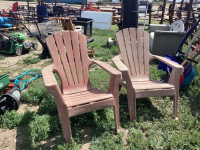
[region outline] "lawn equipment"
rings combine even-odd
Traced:
[[[28,50],[32,48],[35,49],[39,48],[38,47],[38,44],[34,42],[28,42],[24,43],[24,42],[26,38],[26,36],[21,33],[16,33],[18,32],[11,34],[11,36],[8,36],[2,33],[0,33],[0,52],[4,53],[13,54],[17,55],[17,56],[21,55],[22,51]],[[8,38],[9,39],[4,38],[4,36]]]
[[[9,79],[7,74],[0,76],[0,115],[2,115],[4,114],[6,110],[18,110],[19,106],[20,106],[20,102],[21,92],[25,87],[28,84],[32,81],[42,75],[40,74],[42,73],[30,73],[36,69],[32,69],[25,72],[21,75],[17,77],[14,79]],[[20,80],[21,76],[22,77],[26,75],[34,75],[34,77],[29,80]],[[22,82],[22,88],[20,88],[20,82]]]
[[[196,57],[199,55],[200,51],[198,51],[200,44],[190,55],[190,49],[193,43],[197,39],[200,34],[200,30],[198,30],[196,34],[192,39],[187,47],[184,54],[184,52],[182,52],[182,47],[185,42],[191,34],[196,26],[199,24],[200,20],[200,18],[191,28],[186,34],[182,41],[181,42],[179,46],[177,51],[175,52],[173,56],[166,54],[165,58],[169,59],[183,66],[184,68],[184,72],[181,77],[180,80],[180,86],[182,87],[187,85],[192,81],[196,74],[196,73],[192,65],[191,64],[192,62],[197,64],[199,60],[199,58],[198,61],[195,61]],[[160,61],[158,68],[166,72],[167,73],[166,77],[161,81],[168,81],[169,77],[170,72],[171,74],[172,69],[171,67],[161,62]],[[192,55],[196,54],[195,55],[195,56]]]
[[[19,21],[21,25],[23,25],[28,32],[32,37],[36,37],[41,44],[43,48],[43,52],[40,54],[43,56],[50,56],[47,45],[46,46],[45,42],[42,41],[40,37],[41,35],[41,34],[36,21],[34,21],[38,30],[38,31],[40,35],[36,35],[31,32],[26,26],[23,22],[22,24],[22,20],[20,19],[17,20]],[[13,18],[17,19],[15,15],[14,16],[12,12],[9,12],[15,17]],[[30,44],[29,45],[30,47]],[[37,46],[38,48],[38,45]]]

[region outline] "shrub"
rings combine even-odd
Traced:
[[[44,99],[50,99],[54,97],[50,94],[48,94],[45,88],[46,87],[41,87],[43,88],[36,88],[30,89],[24,92],[22,92],[21,99],[22,102],[29,103],[38,104]]]
[[[10,111],[6,111],[4,115],[1,116],[2,121],[1,122],[1,127],[7,129],[7,128],[11,129],[19,125],[21,121],[21,114],[19,114],[14,110]]]
[[[50,117],[49,115],[45,115],[41,116],[35,114],[33,117],[33,121],[29,124],[30,128],[31,135],[33,144],[37,141],[39,141],[48,137],[48,132],[50,131],[50,127],[49,123]]]

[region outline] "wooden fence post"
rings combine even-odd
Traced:
[[[163,24],[164,16],[165,11],[166,7],[166,0],[164,0],[163,4],[163,8],[162,13],[160,24]]]
[[[169,17],[169,23],[171,24],[173,21],[174,9],[176,0],[173,0],[173,1],[172,5],[171,10],[168,11],[170,11],[172,12],[168,14],[171,15]]]
[[[192,10],[192,6],[193,0],[190,0],[189,6],[187,14],[187,16],[185,24],[185,31],[187,31],[189,25],[190,15]]]

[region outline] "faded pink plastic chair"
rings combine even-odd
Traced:
[[[124,79],[120,82],[120,86],[124,86],[127,91],[128,103],[130,119],[132,122],[136,117],[136,99],[141,98],[153,97],[160,96],[173,96],[173,102],[174,114],[177,120],[178,96],[179,98],[179,83],[180,77],[183,72],[183,67],[180,65],[165,58],[160,56],[152,55],[149,51],[149,33],[141,29],[135,28],[126,28],[116,33],[116,37],[119,49],[119,55],[114,57],[112,60],[113,62],[122,73],[122,78]],[[149,68],[149,62],[154,59],[156,59],[163,62],[168,65],[172,67],[172,72],[170,77],[168,83],[164,83],[160,81],[156,80],[152,80],[150,77]]]
[[[87,49],[87,43],[85,35],[79,33],[74,31],[63,31],[61,32],[57,32],[50,36],[46,38],[46,43],[49,49],[50,54],[52,59],[52,64],[46,67],[42,71],[43,79],[45,84],[46,90],[55,97],[55,99],[63,131],[66,142],[69,143],[71,140],[71,131],[70,122],[69,118],[78,115],[96,110],[103,109],[109,107],[114,107],[115,125],[117,132],[119,128],[119,92],[118,88],[121,77],[121,73],[106,63],[95,60],[91,60],[88,56]],[[89,79],[88,70],[94,63],[109,73],[111,77],[109,85],[108,92],[105,92],[97,88],[92,87]],[[52,71],[54,71],[59,77],[61,81],[61,90],[59,87]],[[74,51],[74,56],[72,51],[72,50]]]

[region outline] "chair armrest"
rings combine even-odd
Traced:
[[[161,56],[153,55],[153,59],[157,59],[157,60],[161,61],[171,67],[172,67],[173,70],[174,68],[177,69],[178,69],[183,72],[183,66],[182,66],[177,63],[170,60],[166,58]]]
[[[55,97],[57,97],[58,93],[62,94],[61,93],[61,92],[57,82],[52,71],[52,65],[48,65],[50,66],[46,66],[43,70],[42,68],[42,75],[46,90],[47,90],[47,92],[51,94]]]
[[[119,56],[114,56],[116,57],[112,58],[112,60],[115,65],[118,69],[119,71],[123,73],[123,72],[127,72],[128,70],[128,69],[125,65],[120,59]]]
[[[179,90],[179,87],[180,77],[184,70],[183,66],[180,65],[166,58],[159,56],[153,55],[153,58],[157,59],[165,63],[171,67],[172,67],[172,71],[170,77],[168,81],[168,83],[172,83],[175,87],[176,88],[176,92],[180,91]]]
[[[124,81],[125,79],[126,83],[127,84],[132,84],[129,72],[129,70],[126,66],[121,60],[119,57],[120,56],[114,56],[116,57],[112,58],[113,63],[114,63],[120,72],[122,72],[122,77]]]
[[[119,99],[119,83],[121,80],[121,72],[117,70],[109,65],[107,63],[95,60],[91,60],[93,65],[94,64],[95,64],[99,66],[110,74],[110,80],[108,90],[109,93],[110,91],[113,95],[116,101],[117,100]],[[117,103],[119,103],[118,101]]]
[[[155,32],[155,30],[169,31],[170,29],[170,25],[162,25],[154,24],[150,24],[149,31],[150,32],[148,33]]]
[[[121,76],[121,72],[112,67],[106,63],[101,61],[95,60],[91,60],[92,62],[92,64],[96,64],[97,65],[106,71],[111,75],[114,75],[122,77]]]

